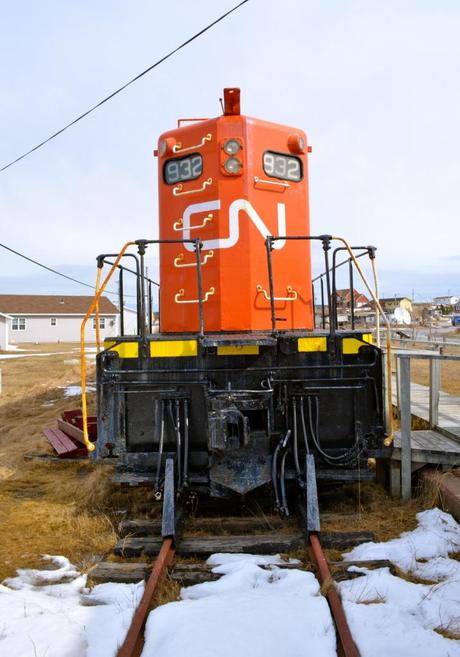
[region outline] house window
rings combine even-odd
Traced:
[[[26,328],[26,322],[25,318],[13,318],[12,323],[12,330],[25,330]]]
[[[53,328],[54,327],[57,325],[57,319],[55,317],[51,317],[50,320],[50,324]]]
[[[105,329],[105,321],[106,321],[105,317],[100,317],[99,320],[99,328],[101,329]],[[93,329],[96,329],[96,318],[93,318]]]

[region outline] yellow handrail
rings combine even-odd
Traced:
[[[86,325],[101,297],[113,273],[117,267],[122,257],[129,246],[135,245],[135,241],[126,243],[122,248],[102,284],[96,291],[95,296],[82,322],[80,332],[80,343],[81,353],[80,357],[81,367],[82,412],[84,441],[87,449],[90,453],[95,450],[94,444],[89,440],[87,415],[86,382],[85,338],[85,331]]]
[[[96,337],[97,353],[99,353],[101,344],[100,336],[99,313],[99,303],[97,300],[95,308],[96,332]],[[95,288],[96,296],[99,289],[102,270],[102,267],[98,266],[97,270],[97,274]]]
[[[385,446],[390,446],[394,439],[394,421],[392,409],[392,384],[391,361],[391,329],[390,324],[383,310],[377,297],[362,270],[347,241],[343,237],[333,236],[332,239],[342,242],[348,252],[350,257],[355,265],[358,272],[372,297],[378,311],[384,320],[386,328],[387,370],[387,399],[389,415],[390,432],[384,442]]]
[[[375,256],[371,258],[371,262],[374,280],[374,284],[375,296],[379,299],[379,285],[377,272],[375,260]],[[380,348],[380,315],[379,310],[376,305],[376,329],[377,347]]]

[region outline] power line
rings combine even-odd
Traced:
[[[58,136],[94,111],[148,73],[205,33],[249,1],[250,0],[243,0],[241,2],[212,22],[164,56],[146,69],[131,79],[122,86],[103,99],[43,141],[38,144],[12,161],[0,168],[1,173],[43,146]]]
[[[0,247],[48,271],[54,274],[86,287],[91,288],[94,292],[95,286],[84,282],[67,275],[37,261],[11,248],[4,244],[0,243]],[[118,296],[116,292],[105,291],[106,293]]]

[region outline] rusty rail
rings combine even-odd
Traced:
[[[330,607],[331,612],[336,628],[339,653],[342,657],[360,657],[360,654],[352,636],[339,595],[331,574],[328,563],[323,551],[318,535],[315,533],[310,533],[310,542],[311,552],[318,569],[318,574],[321,585],[324,587],[324,591]]]
[[[117,654],[117,657],[140,657],[144,643],[143,633],[147,617],[150,611],[153,598],[159,584],[166,572],[174,557],[175,551],[173,540],[172,538],[165,538],[157,558],[150,576],[145,587],[144,593],[138,607],[135,612],[130,626],[124,641]]]

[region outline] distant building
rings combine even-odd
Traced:
[[[80,329],[81,323],[93,300],[93,296],[33,295],[0,295],[0,318],[7,316],[9,342],[13,344],[26,343],[41,343],[76,342],[80,340]],[[118,334],[118,325],[119,315],[117,307],[106,297],[101,297],[99,305],[99,322],[101,339]],[[93,315],[87,323],[86,340],[93,342],[96,338],[96,319]]]
[[[438,306],[454,306],[459,303],[460,299],[458,297],[454,296],[441,296],[433,298],[433,303]]]
[[[8,315],[0,312],[0,350],[7,350],[9,343],[9,323],[12,318]]]
[[[338,308],[351,308],[351,294],[349,288],[336,290],[337,304]],[[353,293],[354,307],[359,308],[365,306],[369,304],[369,299],[365,295],[354,289],[353,288]]]
[[[386,313],[393,313],[397,308],[401,308],[408,311],[410,314],[412,311],[412,302],[409,298],[405,297],[391,297],[389,298],[383,298],[379,299],[379,301],[383,311]]]

